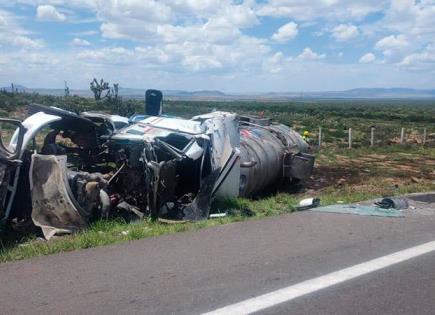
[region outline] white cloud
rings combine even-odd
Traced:
[[[260,42],[246,37],[242,37],[230,45],[187,41],[183,43],[169,43],[158,46],[139,46],[131,50],[120,47],[89,50],[82,51],[77,54],[77,59],[92,64],[136,65],[141,64],[145,64],[151,68],[159,68],[172,73],[189,72],[217,71],[222,72],[242,72],[247,69],[251,71],[256,68],[260,68],[264,56],[269,53],[269,49]]]
[[[223,67],[222,63],[214,58],[210,56],[198,56],[192,55],[194,56],[187,56],[183,59],[182,63],[185,68],[191,69],[194,71],[199,71],[215,69],[219,69]]]
[[[287,17],[300,21],[310,21],[318,19],[325,19],[333,21],[342,20],[359,20],[371,13],[383,11],[388,1],[384,0],[377,1],[377,0],[354,1],[342,0],[316,0],[306,1],[284,0],[271,0],[266,3],[259,5],[257,13],[262,16]]]
[[[283,53],[281,51],[277,52],[273,55],[265,60],[263,66],[263,70],[270,73],[278,73],[282,71],[284,66],[285,66],[286,62],[291,61],[291,58],[285,58]]]
[[[80,38],[74,38],[71,42],[72,45],[77,46],[89,46],[92,44],[88,41]]]
[[[16,46],[19,46],[23,48],[32,49],[38,49],[43,47],[43,45],[41,41],[34,40],[26,36],[16,36],[11,40],[9,40],[10,43]]]
[[[218,18],[224,20],[233,25],[237,27],[244,28],[252,26],[258,24],[259,22],[255,13],[253,9],[249,5],[243,4],[241,5],[228,5],[224,6],[218,13]]]
[[[398,35],[392,35],[385,37],[380,40],[375,44],[375,48],[381,50],[385,51],[386,50],[399,50],[404,48],[408,46],[409,42],[406,36],[402,34]]]
[[[7,24],[6,18],[4,18],[0,13],[0,26],[6,26]]]
[[[348,85],[381,85],[383,80],[386,85],[427,84],[435,81],[434,49],[435,27],[435,0],[271,0],[265,1],[243,0],[16,0],[0,6],[9,10],[23,7],[15,15],[0,9],[0,42],[1,56],[0,79],[22,73],[23,78],[36,78],[36,82],[62,82],[63,78],[78,82],[97,75],[109,78],[115,74],[128,85],[154,84],[157,80],[172,88],[185,86],[194,89],[216,84],[216,88],[225,87],[232,89],[272,89],[281,86],[288,90],[288,82],[297,88],[311,89],[317,87]],[[44,48],[44,41],[39,34],[23,27],[29,7],[34,8],[38,15],[38,7],[51,7],[41,15],[52,21],[68,21],[71,30],[64,40],[77,48]],[[287,57],[289,47],[283,45],[280,52],[274,43],[285,43],[296,37],[302,41],[313,40],[317,44],[305,44],[305,49],[293,58]],[[291,22],[281,26],[270,38],[260,38],[269,20]],[[366,53],[352,63],[346,64],[342,52],[349,56],[361,49]],[[84,19],[99,24],[95,30],[88,28],[90,24],[74,27]],[[358,47],[353,47],[347,42],[360,37],[367,40],[357,40]],[[26,65],[25,55],[30,55],[31,69]],[[49,64],[50,59],[57,59],[59,63]],[[325,83],[324,77],[336,78]],[[408,70],[419,70],[419,76]],[[323,36],[319,41],[310,36]],[[272,83],[271,77],[281,79]],[[380,67],[387,72],[380,74]],[[26,71],[33,73],[28,77]]]
[[[374,62],[376,59],[375,55],[372,53],[368,53],[364,54],[359,60],[359,63],[363,63],[365,64]]]
[[[395,64],[402,64],[408,56],[415,56],[409,59],[413,59],[422,54],[424,54],[425,48],[433,42],[435,37],[435,2],[432,0],[423,0],[419,1],[413,0],[398,0],[391,1],[389,6],[384,13],[384,18],[372,27],[372,33],[392,33],[398,35],[390,35],[382,38],[376,43],[375,48],[382,51],[386,61]]]
[[[399,64],[401,66],[413,70],[435,70],[435,43],[427,46],[420,52],[411,54],[405,57]]]
[[[213,72],[219,71],[224,72],[245,71],[251,67],[261,65],[263,57],[269,53],[269,49],[263,41],[252,36],[244,35],[241,29],[250,27],[259,23],[254,9],[255,5],[254,1],[235,2],[227,0],[167,0],[157,1],[149,0],[145,1],[133,0],[128,1],[106,0],[101,7],[97,5],[97,17],[101,23],[100,30],[103,38],[110,41],[120,39],[132,41],[138,47],[132,52],[134,60],[148,61],[153,64],[159,64],[167,71],[175,72],[184,71],[194,71],[200,72],[209,70]],[[89,52],[79,57],[88,59],[94,55]],[[159,58],[151,58],[151,52],[156,53]],[[94,62],[99,58],[93,58]]]
[[[386,59],[386,61],[393,62],[393,63],[397,62],[412,48],[408,39],[406,35],[400,34],[398,35],[393,35],[387,36],[379,40],[375,45],[375,49],[382,51]]]
[[[100,29],[103,36],[108,39],[126,39],[150,43],[168,42],[198,41],[205,42],[227,42],[235,40],[242,35],[240,29],[253,26],[259,22],[252,6],[247,1],[236,6],[229,1],[205,0],[207,1],[183,0],[172,1],[164,0],[159,2],[151,0],[147,1],[132,0],[123,2],[115,0],[108,0],[98,9],[97,16],[102,22]]]
[[[25,34],[26,32],[20,25],[17,17],[9,11],[3,10],[0,7],[0,33],[5,33],[8,31],[14,34]]]
[[[85,50],[77,53],[76,58],[82,61],[94,64],[113,65],[131,65],[135,64],[134,53],[130,50],[128,50],[122,47],[114,47],[112,48],[106,48],[95,50]]]
[[[226,5],[230,2],[226,0],[223,1],[221,0],[162,0],[166,3],[172,7],[174,11],[178,12],[183,15],[200,17],[201,18],[208,17],[215,14],[220,10],[223,5]]]
[[[320,37],[324,35],[324,31],[322,30],[317,31],[313,32],[313,36],[318,37]]]
[[[157,25],[154,35],[159,37],[155,38],[158,42],[159,40],[168,43],[182,43],[187,41],[191,41],[205,43],[225,43],[230,44],[242,36],[240,30],[219,20],[210,19],[209,21],[202,25],[176,26],[169,24]]]
[[[410,0],[397,0],[395,1],[391,1],[391,5],[385,13],[385,17],[383,21],[384,28],[411,36],[418,37],[418,41],[432,40],[435,35],[435,2],[432,0],[424,0],[420,1]]]
[[[338,25],[332,29],[332,36],[338,41],[346,41],[354,38],[358,36],[360,32],[356,26],[352,24],[341,24],[339,25]]]
[[[304,48],[304,50],[296,57],[301,60],[305,60],[309,61],[322,59],[326,57],[326,55],[324,54],[319,54],[313,51],[312,50],[311,48],[307,47],[308,48]]]
[[[15,49],[18,47],[24,49],[41,49],[44,45],[43,41],[39,39],[35,39],[30,37],[30,32],[21,27],[19,18],[15,16],[11,13],[7,11],[0,9],[0,44],[11,46],[9,49]],[[4,50],[6,48],[1,48]]]
[[[162,49],[153,47],[151,46],[147,46],[149,47],[136,47],[134,50],[139,59],[144,60],[146,60],[154,64],[166,64],[170,62],[172,57]]]
[[[96,5],[100,5],[103,3],[99,0],[14,0],[15,3],[22,4],[35,6],[42,5],[51,5],[58,6],[58,5],[81,9],[82,8],[90,9],[94,9],[98,6]]]
[[[47,54],[39,53],[29,53],[31,54],[27,54],[25,58],[25,62],[29,64],[34,66],[49,65],[56,65],[60,62],[58,58],[49,58],[48,59]]]
[[[43,21],[50,21],[61,22],[66,20],[66,16],[58,11],[54,6],[50,5],[40,5],[37,7],[37,11],[36,15],[38,20]]]
[[[81,37],[82,36],[91,36],[99,34],[99,32],[94,30],[90,30],[86,31],[77,32],[69,33],[72,35]]]
[[[149,40],[155,37],[155,33],[158,25],[163,25],[171,22],[175,17],[171,7],[164,3],[151,0],[147,1],[133,0],[129,1],[105,0],[98,9],[97,13],[97,17],[102,23],[100,29],[102,33],[103,37],[111,39]]]
[[[290,22],[278,28],[277,32],[272,35],[272,39],[276,41],[281,43],[286,42],[296,37],[298,33],[298,26],[295,22]]]
[[[88,88],[88,81],[94,77],[101,77],[110,82],[118,82],[125,87],[146,88],[152,86],[161,89],[174,89],[195,90],[215,88],[223,91],[239,93],[248,92],[327,90],[334,90],[351,88],[362,86],[382,87],[386,85],[393,86],[406,86],[420,88],[431,88],[435,79],[435,74],[428,72],[413,72],[387,64],[342,64],[323,62],[302,62],[297,59],[288,62],[284,56],[276,58],[278,65],[277,71],[251,71],[239,71],[239,67],[235,72],[227,73],[222,73],[220,69],[213,69],[212,75],[207,70],[195,71],[187,71],[179,68],[175,69],[170,61],[169,66],[159,65],[148,59],[139,59],[138,55],[133,59],[129,56],[123,64],[117,64],[110,60],[106,63],[96,63],[83,59],[78,59],[76,54],[61,54],[44,51],[40,59],[37,55],[32,55],[32,64],[28,63],[27,53],[17,52],[2,55],[8,62],[0,67],[0,82],[15,82],[31,87],[38,85],[42,86],[63,88],[63,80],[67,80],[71,88]],[[121,58],[114,52],[112,57],[115,62]],[[56,60],[55,64],[50,64],[51,60]]]

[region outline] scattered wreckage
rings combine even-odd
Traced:
[[[233,113],[217,111],[187,119],[163,116],[144,116],[130,120],[124,117],[94,112],[74,113],[58,108],[32,104],[29,108],[30,116],[22,122],[10,119],[0,119],[0,123],[13,125],[16,129],[9,144],[0,143],[0,217],[2,224],[8,224],[33,221],[35,225],[41,227],[45,237],[73,232],[85,227],[91,219],[119,217],[130,219],[147,216],[178,220],[199,220],[208,218],[212,200],[217,196],[233,197],[238,196],[252,197],[275,183],[284,179],[295,182],[307,178],[312,172],[315,157],[306,153],[309,147],[299,134],[283,124],[272,124],[267,118],[241,117]],[[154,114],[160,114],[161,110],[154,109]],[[43,138],[42,145],[37,142]]]

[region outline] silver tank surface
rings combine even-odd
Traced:
[[[241,122],[240,131],[240,160],[241,164],[240,173],[240,187],[239,196],[250,197],[279,181],[283,178],[296,179],[303,179],[311,174],[314,162],[314,157],[305,153],[308,149],[308,145],[299,134],[287,126],[280,124],[275,124],[263,126],[246,122]]]

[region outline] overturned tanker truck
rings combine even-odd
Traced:
[[[241,117],[233,113],[217,111],[187,119],[160,115],[161,109],[145,108],[150,115],[134,116],[129,119],[120,116],[94,112],[74,113],[54,107],[31,104],[29,108],[30,116],[23,121],[0,118],[0,123],[13,125],[16,129],[9,144],[0,143],[0,218],[2,225],[8,224],[16,228],[31,223],[41,228],[45,237],[74,232],[83,228],[92,220],[120,216],[128,220],[148,216],[173,220],[199,220],[208,218],[212,201],[216,196],[233,197],[239,196],[252,197],[280,181],[297,182],[310,176],[314,165],[314,157],[307,153],[308,146],[300,135],[287,126],[273,123],[268,119],[251,117]]]

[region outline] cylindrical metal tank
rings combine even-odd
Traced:
[[[270,185],[279,181],[283,176],[283,160],[286,153],[296,154],[307,151],[308,145],[299,134],[287,126],[280,124],[275,124],[268,126],[260,126],[247,123],[240,126],[240,159],[241,163],[240,174],[240,185],[239,196],[250,197],[263,190]]]

